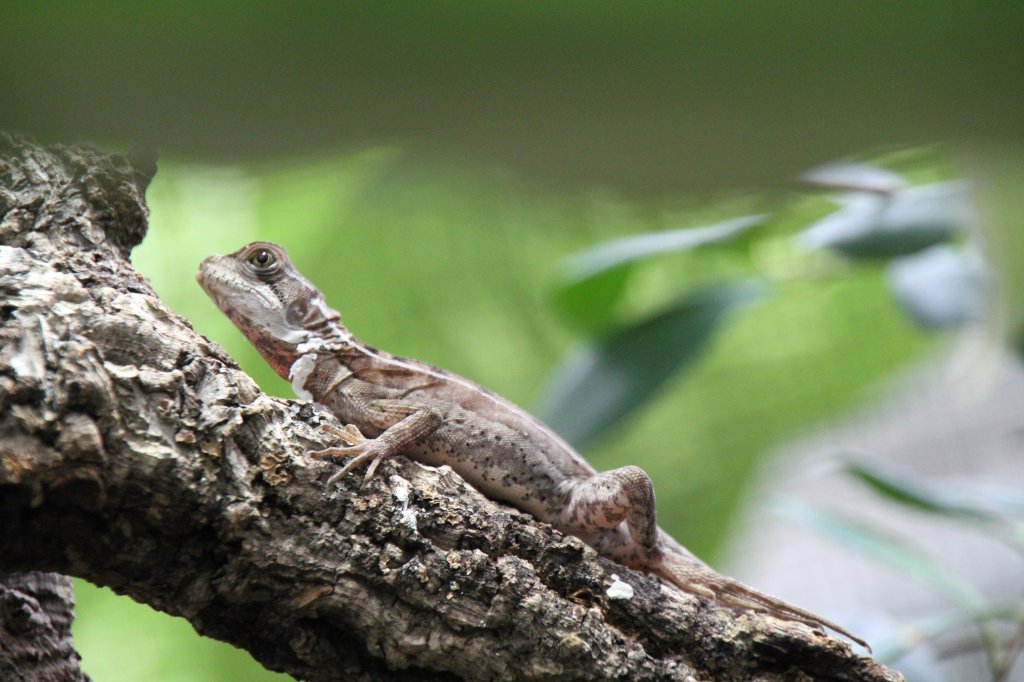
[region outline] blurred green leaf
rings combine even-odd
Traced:
[[[1024,516],[1024,492],[1015,488],[997,488],[990,486],[978,489],[969,489],[964,487],[931,483],[880,466],[858,462],[848,462],[843,466],[846,471],[869,486],[879,494],[922,511],[946,516],[1000,522],[1006,522],[1010,516]]]
[[[945,245],[936,245],[918,253],[891,261],[887,269],[888,283],[897,301],[906,314],[917,324],[926,329],[942,329],[959,327],[969,322],[984,320],[991,309],[988,267],[978,253]]]
[[[584,280],[571,282],[557,288],[554,294],[554,304],[564,318],[583,330],[595,333],[607,328],[613,322],[615,305],[620,299],[625,289],[632,267],[630,263],[619,267],[606,270]]]
[[[803,174],[800,179],[803,183],[824,189],[837,190],[848,190],[886,194],[907,186],[907,181],[900,175],[883,167],[849,162],[834,162],[817,167]]]
[[[911,546],[904,540],[886,534],[875,528],[833,512],[817,508],[793,499],[786,499],[778,501],[778,508],[785,516],[814,529],[826,536],[859,553],[896,569],[902,575],[912,577],[924,584],[952,598],[959,606],[972,613],[981,612],[986,606],[985,600],[973,585],[948,570],[945,566]]]
[[[555,290],[555,304],[565,318],[591,334],[606,331],[614,322],[615,304],[621,299],[634,266],[641,260],[662,255],[692,250],[703,246],[729,243],[753,228],[763,224],[767,216],[750,215],[708,226],[642,233],[604,242],[578,252],[565,259],[562,264],[562,284]]]
[[[646,320],[623,327],[601,339],[584,344],[570,352],[553,374],[541,403],[540,413],[545,421],[570,442],[579,447],[591,442],[615,423],[647,401],[666,380],[695,360],[728,311],[763,294],[765,286],[753,280],[720,285],[689,294],[673,306]]]
[[[855,192],[844,195],[840,200],[845,206],[814,223],[799,236],[802,243],[809,248],[831,248],[849,257],[865,259],[881,259],[910,254],[932,245],[947,241],[957,234],[970,218],[970,209],[966,194],[966,184],[960,181],[946,181],[902,189],[883,195],[867,192]]]
[[[964,502],[962,497],[955,496],[938,486],[925,484],[920,480],[876,466],[858,462],[849,462],[844,465],[845,471],[866,484],[879,494],[904,505],[923,511],[948,516],[990,520],[991,514]]]
[[[570,283],[578,283],[594,277],[608,270],[649,257],[689,250],[706,245],[726,243],[753,228],[763,224],[768,216],[762,215],[751,215],[725,221],[714,225],[637,234],[601,243],[572,255],[565,263],[566,281]]]

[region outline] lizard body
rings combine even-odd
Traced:
[[[367,479],[379,462],[400,452],[426,465],[447,465],[485,495],[527,512],[563,532],[581,538],[601,554],[630,567],[657,574],[683,590],[736,607],[758,609],[786,619],[830,628],[867,647],[866,643],[834,623],[715,572],[657,526],[653,486],[645,471],[633,465],[598,474],[572,447],[540,421],[512,403],[465,378],[418,361],[391,355],[358,341],[342,323],[339,314],[327,306],[320,291],[297,272],[282,247],[266,242],[255,242],[231,254],[210,256],[203,261],[196,280],[282,377],[290,379],[297,395],[326,405],[341,422],[351,425],[340,435],[350,444],[313,453],[316,457],[354,457],[328,481],[329,486],[358,466],[368,465]]]

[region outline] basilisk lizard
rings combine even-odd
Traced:
[[[713,570],[657,527],[653,486],[646,472],[633,465],[598,474],[570,445],[523,409],[466,379],[421,362],[384,353],[356,339],[342,323],[338,313],[326,305],[323,294],[296,270],[282,247],[268,242],[254,242],[231,254],[210,256],[202,262],[196,279],[219,308],[232,320],[280,376],[290,380],[297,396],[323,404],[347,427],[337,433],[347,444],[311,453],[318,458],[353,457],[328,483],[329,487],[356,468],[367,464],[367,480],[383,460],[400,452],[428,466],[447,465],[489,498],[509,504],[591,545],[601,554],[627,566],[656,574],[683,590],[734,607],[762,610],[781,618],[830,628],[867,647],[866,643],[835,623],[758,591]]]

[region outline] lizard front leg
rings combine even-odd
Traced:
[[[353,425],[335,433],[351,444],[347,446],[333,447],[309,453],[312,457],[320,459],[340,457],[354,457],[349,463],[329,478],[327,485],[331,486],[357,467],[369,463],[364,482],[372,477],[381,461],[395,455],[406,446],[429,435],[442,425],[444,419],[436,411],[422,404],[390,399],[378,399],[365,402],[364,409],[382,420],[394,422],[375,438],[366,438]]]

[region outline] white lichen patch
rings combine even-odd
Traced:
[[[46,334],[47,327],[43,318],[39,316],[38,320],[41,334],[37,334],[35,330],[30,328],[25,329],[24,333],[17,346],[15,351],[8,356],[7,362],[16,375],[24,379],[33,379],[40,380],[44,378],[46,373],[46,360],[44,352],[42,334]]]
[[[417,519],[416,511],[410,507],[410,497],[411,489],[408,481],[403,478],[396,476],[392,476],[390,480],[392,487],[392,493],[397,502],[401,505],[400,516],[400,521],[415,533],[418,532]]]
[[[634,595],[634,588],[626,582],[622,581],[617,574],[611,574],[612,584],[606,589],[606,595],[611,599],[631,599]]]
[[[289,370],[289,377],[294,392],[300,399],[309,400],[313,398],[312,394],[306,389],[305,385],[316,366],[317,355],[314,353],[305,353],[298,358],[292,365]]]
[[[22,248],[0,245],[0,267],[5,272],[12,272],[16,269],[21,273],[27,272],[31,264],[31,259],[26,250]]]
[[[392,486],[394,486],[392,492],[397,502],[407,506],[410,498],[411,489],[408,482],[404,479],[396,476],[391,479]]]

